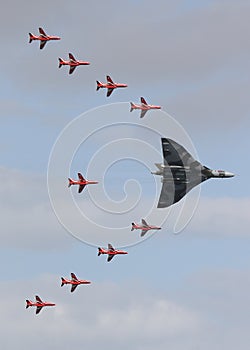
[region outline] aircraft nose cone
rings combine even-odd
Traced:
[[[236,175],[230,172],[227,172],[225,173],[226,177],[233,177]]]

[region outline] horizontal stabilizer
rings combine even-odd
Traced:
[[[63,64],[63,60],[60,58],[58,58],[59,62],[59,68],[61,68]]]
[[[160,170],[164,169],[162,168],[162,164],[160,163],[155,163],[155,166]]]
[[[29,42],[30,44],[33,40],[33,34],[31,33],[29,33]]]

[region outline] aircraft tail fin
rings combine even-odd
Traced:
[[[68,182],[68,187],[69,187],[73,184],[73,180],[70,178],[68,178],[69,184]]]
[[[98,255],[99,257],[102,253],[102,248],[98,247]]]
[[[30,300],[26,300],[26,310],[30,305],[31,307],[31,301]]]
[[[66,282],[64,278],[62,276],[61,279],[61,287],[64,286],[65,282]]]
[[[29,33],[29,42],[30,44],[33,40],[34,36],[32,33]]]
[[[131,231],[133,231],[135,228],[134,229],[135,223],[132,223]]]
[[[59,62],[59,68],[61,68],[63,64],[63,61],[60,57],[58,58]]]
[[[130,107],[131,105],[130,112],[132,112],[135,107],[134,103],[132,102],[130,102]]]
[[[97,84],[96,91],[100,90],[99,89],[101,84],[100,83],[97,79],[96,81]]]

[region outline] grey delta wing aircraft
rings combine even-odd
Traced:
[[[225,178],[234,177],[233,173],[221,170],[213,170],[203,165],[196,160],[187,152],[185,148],[176,142],[170,139],[162,138],[162,147],[164,162],[163,164],[155,163],[158,169],[157,171],[150,173],[162,176],[162,188],[157,208],[165,208],[170,206],[182,199],[190,190],[199,184],[211,178]]]

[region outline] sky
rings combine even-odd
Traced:
[[[178,350],[249,349],[250,280],[249,215],[250,200],[248,180],[249,167],[249,67],[249,19],[250,5],[248,1],[142,1],[42,1],[20,1],[4,2],[0,16],[2,54],[0,58],[1,81],[0,86],[0,184],[1,239],[0,256],[0,332],[3,349],[62,349],[75,348],[148,350],[153,348]],[[229,179],[212,179],[193,190],[179,203],[168,209],[156,209],[161,186],[160,179],[149,173],[155,170],[154,164],[162,161],[160,137],[169,137],[180,143],[201,163],[214,169],[224,169],[238,175]],[[89,66],[79,67],[69,76],[67,67],[58,68],[58,57],[66,58],[70,51],[79,59],[91,61]],[[77,171],[100,184],[89,186],[79,197],[76,187],[67,188],[67,177],[77,178]],[[49,34],[61,36],[61,41],[50,42],[40,51],[38,42],[29,43],[28,33],[37,34],[40,26]],[[129,84],[126,89],[117,89],[108,99],[103,88],[96,92],[96,80],[104,81],[107,74],[115,81]],[[151,111],[141,120],[139,111],[130,112],[130,100],[138,104],[141,95],[150,103],[163,106],[161,111]],[[162,226],[162,230],[147,234],[142,240],[138,231],[131,232],[131,221],[139,222],[144,217],[151,223]],[[115,257],[109,264],[104,256],[97,257],[97,247],[109,244],[128,250],[128,255]],[[25,310],[25,299],[33,299],[36,294],[46,301],[56,302],[56,307],[44,309],[37,317],[33,308]],[[92,280],[91,285],[79,286],[72,295],[69,286],[60,287],[60,277],[69,278],[72,271],[81,279]]]

